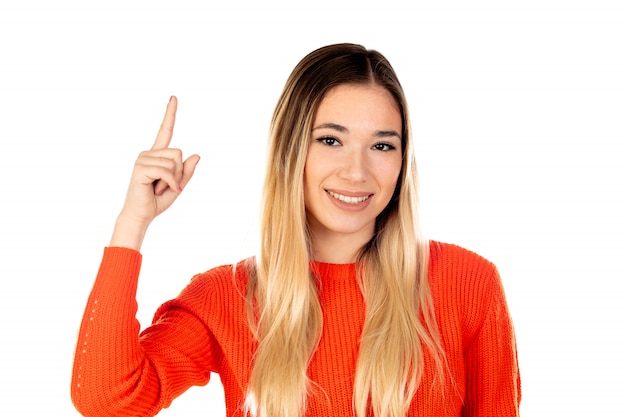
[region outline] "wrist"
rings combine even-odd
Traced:
[[[120,214],[116,221],[114,229],[109,246],[114,247],[123,247],[140,251],[149,224],[135,221]]]

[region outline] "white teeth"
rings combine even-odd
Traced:
[[[356,204],[361,203],[368,199],[372,195],[368,195],[359,197],[353,197],[341,195],[331,191],[327,191],[332,197],[346,203],[351,204]]]

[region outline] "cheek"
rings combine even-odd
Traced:
[[[316,180],[319,176],[316,172],[317,163],[315,162],[314,157],[307,156],[304,169],[303,176],[303,193],[305,208],[309,208],[310,203],[312,194],[318,186],[316,184]]]
[[[305,194],[305,198],[308,189],[312,180],[310,179],[315,175],[313,175],[311,167],[313,166],[310,162],[309,158],[306,159],[303,175],[303,185]]]
[[[319,183],[324,176],[324,174],[327,170],[326,166],[328,163],[327,158],[325,158],[321,155],[314,151],[309,151],[305,163],[303,179],[305,188],[308,186],[311,187],[319,186],[318,182]]]
[[[382,185],[383,183],[387,192],[393,194],[400,176],[401,168],[401,161],[379,166],[381,167],[378,175]]]

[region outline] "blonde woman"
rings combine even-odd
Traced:
[[[136,162],[125,202],[104,255],[82,321],[74,364],[71,393],[76,408],[86,416],[153,416],[191,386],[207,384],[212,373],[218,373],[224,386],[227,415],[268,417],[329,416],[386,417],[415,416],[517,416],[521,394],[514,334],[499,276],[493,264],[473,253],[453,245],[427,241],[420,235],[416,213],[417,178],[405,95],[391,65],[380,53],[350,43],[323,47],[307,55],[293,70],[280,97],[272,119],[263,206],[260,254],[235,265],[218,267],[196,276],[179,296],[159,307],[152,325],[138,335],[135,296],[141,261],[140,248],[149,223],[172,204],[192,177],[200,156],[192,155],[183,161],[181,150],[170,148],[177,103],[172,97],[152,150],[141,153]]]

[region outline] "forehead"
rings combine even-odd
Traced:
[[[398,105],[392,94],[385,88],[377,84],[365,84],[348,83],[344,84],[341,84],[330,89],[325,93],[319,105],[320,107],[325,104],[332,102],[352,100],[356,100],[363,101],[363,100],[372,101],[378,100],[387,101],[391,105],[398,108]]]
[[[334,122],[360,125],[364,123],[376,125],[386,125],[386,127],[401,130],[402,120],[398,104],[391,93],[382,86],[375,84],[341,84],[329,90],[322,99],[315,113],[313,122],[314,127],[321,123]]]

